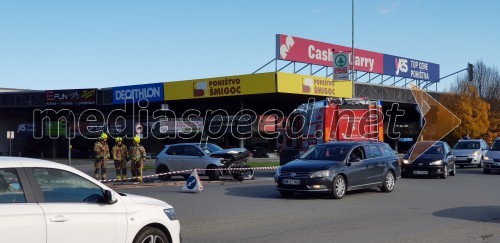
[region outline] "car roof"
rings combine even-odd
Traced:
[[[46,167],[62,169],[68,170],[68,167],[71,171],[73,168],[62,164],[50,161],[39,159],[28,158],[20,157],[0,157],[0,168],[17,167]]]
[[[475,142],[479,142],[483,139],[461,139],[457,142],[463,142],[470,141]]]
[[[199,143],[199,142],[197,143],[181,143],[171,144],[165,145],[165,147],[167,146],[171,146],[186,145],[195,145],[199,146],[197,145],[208,144],[213,144],[211,143],[203,143],[205,142]]]
[[[330,144],[334,144],[350,146],[365,144],[384,144],[383,142],[377,141],[373,141],[369,140],[367,141],[330,141],[326,143],[323,144],[324,145]],[[321,145],[323,145],[322,144],[318,144]]]

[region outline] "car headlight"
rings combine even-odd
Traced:
[[[283,167],[279,166],[276,171],[276,175],[274,176],[279,177],[281,174],[281,168]]]
[[[492,159],[486,156],[483,156],[483,159],[487,161],[491,160]]]
[[[442,165],[443,164],[442,160],[436,160],[438,161],[431,162],[430,165]]]
[[[176,214],[174,210],[174,208],[167,208],[169,209],[164,209],[164,212],[170,220],[175,220],[176,218]]]
[[[473,156],[477,156],[479,154],[477,150],[476,152],[473,153]]]
[[[321,170],[323,171],[319,171],[313,172],[310,176],[310,178],[327,177],[331,176],[330,175],[330,170]]]
[[[403,159],[403,163],[406,164],[410,164],[410,161],[406,159]]]

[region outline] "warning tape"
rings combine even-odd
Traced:
[[[142,178],[148,178],[161,176],[165,175],[169,175],[184,174],[192,172],[193,170],[202,171],[241,171],[243,170],[247,171],[260,170],[274,170],[278,168],[278,166],[270,166],[268,167],[256,167],[234,168],[229,168],[207,169],[197,169],[199,168],[193,169],[183,170],[168,172],[144,176]],[[131,177],[123,179],[118,179],[98,180],[103,183],[108,182],[119,182],[138,179],[141,177]]]

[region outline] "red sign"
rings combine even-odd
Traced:
[[[351,47],[344,46],[315,41],[296,37],[278,34],[277,37],[277,58],[281,60],[293,61],[317,65],[328,66],[333,66],[333,53],[332,49],[336,52],[351,52]],[[355,49],[354,66],[355,70],[374,73],[383,73],[383,54],[375,52],[358,49]]]

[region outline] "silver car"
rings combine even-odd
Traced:
[[[500,170],[500,137],[499,137],[497,138],[496,138],[491,146],[487,152],[483,157],[483,171],[486,175],[487,174],[491,173],[491,170]]]
[[[484,155],[485,155],[488,149],[488,144],[482,139],[463,139],[458,141],[453,148],[452,152],[456,159],[455,163],[461,167],[463,167],[466,165],[474,165],[480,168],[483,166],[482,159]]]
[[[240,170],[223,170],[227,168],[247,168],[246,164],[249,153],[246,149],[237,148],[225,150],[214,144],[208,143],[178,143],[180,144],[166,145],[165,147],[157,156],[155,164],[155,169],[157,174],[179,171],[184,171],[177,174],[187,178],[188,178],[191,171],[187,171],[195,168],[202,169],[210,169],[202,172],[201,174],[208,176],[210,180],[218,180],[220,175],[232,175],[234,179],[242,180],[242,172],[246,172],[244,169]],[[171,175],[160,175],[158,179],[165,180],[170,179]]]

